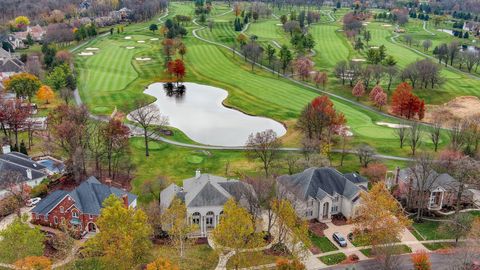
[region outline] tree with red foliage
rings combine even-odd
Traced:
[[[352,90],[352,94],[356,97],[358,102],[359,98],[365,94],[365,88],[362,80],[358,81]]]
[[[175,76],[177,85],[178,85],[179,81],[181,81],[185,75],[186,71],[184,63],[181,59],[176,59],[176,60],[168,62],[167,66],[168,72],[171,76]]]
[[[401,116],[408,118],[406,119],[411,119],[417,115],[421,120],[424,116],[425,108],[424,101],[422,100],[412,93],[412,88],[407,82],[401,82],[397,87],[392,96],[392,101],[391,105],[392,109],[392,113]]]
[[[376,106],[381,110],[383,106],[387,104],[387,94],[383,91],[379,93],[375,96],[374,102],[375,106]]]
[[[414,270],[429,270],[431,269],[431,265],[429,257],[426,251],[422,250],[421,251],[417,251],[411,255],[411,259],[414,267]]]
[[[328,81],[328,76],[326,72],[323,72],[317,71],[313,79],[315,83],[317,88],[318,88],[321,83],[322,86],[324,90],[325,88],[325,86]]]
[[[8,130],[9,135],[8,137],[11,143],[11,135],[12,130],[15,138],[15,145],[18,151],[19,144],[18,141],[18,133],[21,129],[25,127],[27,123],[27,119],[30,115],[30,104],[23,106],[21,99],[17,99],[12,101],[7,101],[2,104],[2,111],[1,115],[2,119],[2,123],[3,123],[10,128],[4,130]]]
[[[336,111],[333,102],[325,95],[316,98],[304,108],[297,123],[297,127],[301,130],[305,138],[309,140],[315,139],[316,140],[322,140],[326,134],[329,140],[333,131],[340,126],[346,123],[346,119],[342,113]]]
[[[374,183],[379,182],[385,180],[385,177],[387,172],[387,168],[385,164],[381,163],[369,163],[366,168],[361,168],[361,169],[360,173],[368,178],[371,183]]]
[[[108,164],[108,176],[115,180],[115,173],[118,163],[119,158],[125,151],[128,145],[128,141],[130,133],[129,128],[123,124],[120,120],[115,119],[111,119],[106,126],[104,126],[102,134],[104,139],[105,144],[106,156]]]
[[[382,92],[384,92],[383,88],[379,85],[377,85],[370,91],[369,95],[369,99],[372,101],[376,101],[375,100],[376,95]]]
[[[295,61],[294,65],[298,75],[299,76],[301,80],[307,81],[309,79],[311,71],[313,70],[313,62],[307,57],[300,57]]]

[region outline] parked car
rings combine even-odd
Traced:
[[[332,238],[333,236],[334,241],[337,242],[340,247],[345,247],[347,246],[347,242],[346,240],[340,233],[336,232],[334,232]]]
[[[37,205],[41,200],[41,198],[37,197],[33,198],[32,198],[27,201],[26,205],[29,207],[31,207]]]

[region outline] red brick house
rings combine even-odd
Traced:
[[[32,223],[52,227],[58,227],[63,223],[72,228],[76,229],[81,235],[91,232],[97,232],[98,229],[95,222],[100,214],[103,201],[112,194],[122,199],[126,207],[136,207],[137,200],[137,196],[120,189],[102,184],[94,177],[90,177],[75,189],[71,191],[58,190],[53,192],[41,201],[31,210],[32,218]]]

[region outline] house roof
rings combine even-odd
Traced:
[[[367,183],[368,183],[368,180],[362,176],[357,173],[348,173],[343,175],[352,182],[356,184]]]
[[[351,199],[360,192],[360,188],[335,169],[327,167],[318,168],[312,167],[314,168],[309,168],[300,173],[292,175],[284,175],[277,178],[277,181],[296,196],[303,200],[307,200],[309,197],[314,198],[322,199],[327,195],[332,196],[336,193]]]
[[[128,203],[130,204],[138,197],[135,195],[117,188],[105,185],[99,182],[95,177],[91,176],[76,188],[70,192],[64,191],[58,191],[63,192],[64,196],[58,195],[61,193],[54,192],[50,194],[37,205],[32,211],[33,213],[44,214],[48,214],[67,194],[74,200],[74,204],[76,208],[83,213],[95,215],[99,215],[101,210],[103,201],[112,194],[119,197],[127,193],[128,199]]]
[[[427,182],[422,186],[429,187],[431,191],[437,188],[440,187],[447,189],[456,188],[458,185],[458,181],[447,173],[440,174],[432,170],[428,175]],[[398,178],[406,183],[407,183],[412,179],[413,183],[412,187],[414,190],[417,186],[417,180],[414,176],[413,171],[411,168],[400,169]]]
[[[47,173],[43,170],[46,168],[42,165],[32,160],[27,156],[23,154],[16,152],[11,152],[9,153],[0,155],[0,187],[3,182],[7,180],[5,173],[8,172],[17,172],[21,174],[23,178],[23,181],[28,181],[34,179],[40,179],[46,177]],[[31,170],[32,177],[29,179],[28,175],[27,170]]]
[[[232,197],[239,201],[245,194],[245,192],[252,192],[246,183],[236,180],[231,180],[218,176],[207,174],[202,174],[198,177],[190,178],[183,181],[183,188],[178,187],[177,185],[173,184],[168,187],[161,192],[161,199],[163,207],[168,207],[173,199],[176,197],[182,199],[188,207],[223,206],[228,199]]]

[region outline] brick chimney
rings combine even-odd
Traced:
[[[129,208],[128,194],[124,193],[126,194],[123,194],[121,198],[122,198],[124,205],[126,208]]]
[[[32,174],[32,170],[28,168],[26,170],[27,177],[30,181],[31,180],[33,179]]]

